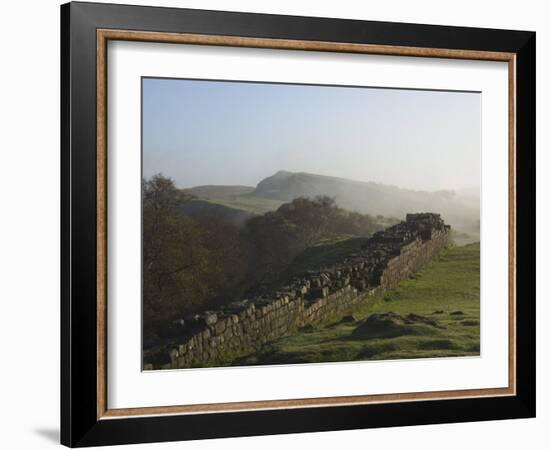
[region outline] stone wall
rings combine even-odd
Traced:
[[[221,309],[186,318],[180,324],[182,337],[169,344],[144,352],[144,370],[213,366],[227,362],[236,357],[253,353],[265,344],[288,334],[304,326],[344,316],[366,303],[369,297],[396,287],[403,280],[411,276],[449,244],[450,226],[444,224],[438,213],[407,214],[406,220],[383,231],[378,232],[363,245],[360,251],[349,255],[342,263],[319,271],[309,271],[302,276],[291,280],[283,289],[266,296],[234,302]]]

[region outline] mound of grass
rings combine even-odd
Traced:
[[[480,298],[479,243],[459,247],[453,247],[446,250],[422,269],[421,276],[403,281],[397,289],[385,293],[383,297],[375,298],[367,305],[353,314],[353,320],[337,320],[330,324],[318,325],[307,332],[299,332],[269,344],[255,354],[233,362],[234,365],[284,364],[340,361],[402,359],[461,356],[475,356],[480,354]]]
[[[422,316],[411,314],[404,316],[391,312],[385,313],[376,313],[371,315],[365,320],[352,332],[351,337],[359,339],[391,338],[410,334],[415,335],[426,335],[432,333],[428,326],[440,328],[440,326],[435,321]]]

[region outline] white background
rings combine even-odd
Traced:
[[[108,408],[120,408],[168,405],[375,394],[505,387],[508,382],[508,230],[507,226],[508,214],[508,79],[507,62],[498,62],[396,57],[377,55],[346,55],[330,53],[285,51],[266,49],[242,49],[132,42],[115,42],[108,45],[108,85],[110,90],[108,105],[108,267]],[[144,372],[140,372],[141,302],[140,228],[136,225],[141,221],[141,169],[140,126],[141,76],[154,76],[290,82],[465,90],[482,91],[481,130],[482,139],[481,290],[481,357],[397,361],[312,364]]]
[[[0,73],[2,138],[0,190],[2,201],[0,260],[2,310],[0,332],[2,349],[0,445],[4,448],[39,448],[56,445],[58,439],[59,403],[59,117],[59,2],[50,0],[30,1],[8,3],[2,8],[3,24],[1,29],[2,69]],[[542,2],[533,0],[488,2],[464,0],[460,2],[389,0],[385,2],[329,1],[302,2],[282,0],[258,2],[248,1],[133,1],[133,3],[288,14],[533,30],[537,31],[537,129],[538,230],[550,219],[544,194],[549,192],[550,180],[543,174],[550,169],[548,152],[549,132],[541,125],[549,120],[549,86],[541,80],[549,79],[548,55],[550,51],[550,17]],[[439,449],[485,448],[516,449],[527,444],[531,449],[547,448],[550,422],[550,391],[547,383],[538,382],[538,419],[370,430],[232,439],[197,442],[142,445],[136,448],[216,449],[223,445],[226,449],[333,448],[339,446]],[[538,381],[548,379],[550,330],[544,323],[548,313],[549,288],[547,283],[539,283],[537,295],[538,317]],[[537,258],[537,276],[543,281],[550,268],[544,253],[550,251],[548,234],[538,235]]]

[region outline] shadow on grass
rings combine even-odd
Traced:
[[[434,329],[443,328],[437,321],[423,316],[412,314],[405,316],[390,312],[386,313],[376,313],[371,315],[356,328],[351,334],[351,338],[356,339],[366,339],[393,338],[408,335],[429,335],[435,333]]]

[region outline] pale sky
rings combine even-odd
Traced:
[[[239,82],[183,80],[143,78],[143,175],[147,177],[160,172],[172,178],[180,188],[209,184],[246,185],[255,186],[258,182],[280,170],[328,175],[363,181],[371,181],[419,190],[458,189],[480,186],[481,128],[481,93],[447,92],[356,87],[341,87]]]

